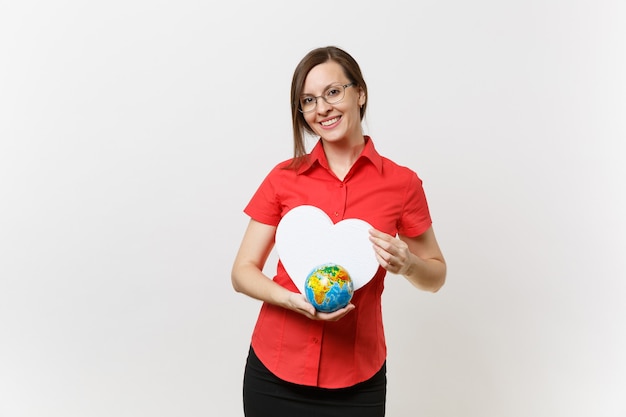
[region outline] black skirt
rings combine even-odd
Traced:
[[[381,417],[385,416],[386,392],[386,364],[370,379],[350,387],[337,389],[329,389],[300,385],[287,382],[275,376],[263,365],[254,352],[250,347],[244,375],[243,390],[244,413],[246,417]]]

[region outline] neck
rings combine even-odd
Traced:
[[[351,142],[323,142],[324,150],[330,169],[339,179],[343,180],[353,165],[360,155],[365,145],[365,138],[361,135],[360,140]]]

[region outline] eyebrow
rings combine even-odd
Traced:
[[[344,83],[344,82],[337,81],[327,85],[328,86],[325,86],[323,90],[324,92],[329,88],[333,86],[340,85],[348,84],[349,82]],[[315,96],[311,93],[304,93],[304,91],[301,95],[301,97],[304,96]]]

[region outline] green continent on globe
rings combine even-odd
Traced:
[[[353,291],[353,283],[348,273],[342,266],[335,264],[324,264],[314,269],[307,278],[305,286],[305,294],[308,300],[320,311],[327,312],[331,312],[344,307],[348,304],[352,297]]]

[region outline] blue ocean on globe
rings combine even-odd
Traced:
[[[353,283],[347,270],[341,266],[333,263],[328,263],[317,267],[313,269],[306,279],[305,286],[305,295],[308,300],[318,311],[325,312],[333,312],[346,306],[352,298],[354,290]]]

